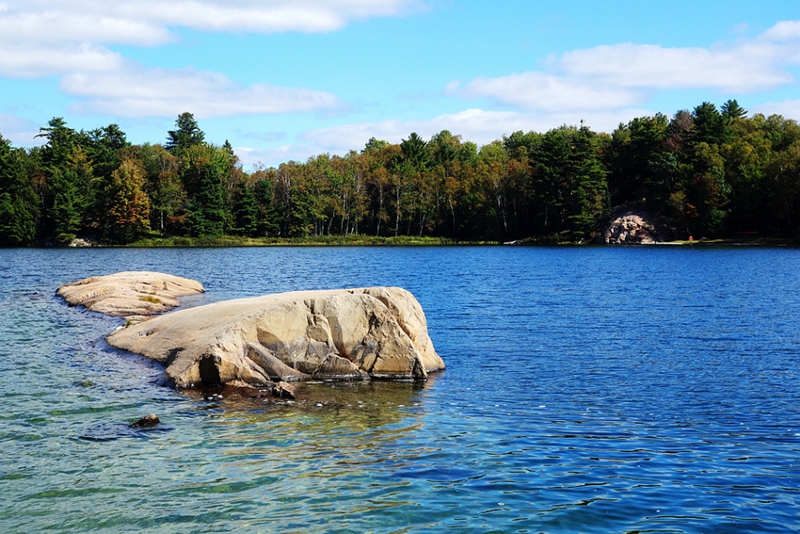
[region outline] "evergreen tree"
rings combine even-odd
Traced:
[[[737,100],[733,99],[725,102],[721,107],[721,113],[724,118],[728,120],[733,120],[743,118],[745,118],[748,112],[738,104]]]
[[[172,130],[168,131],[168,136],[165,148],[171,153],[180,156],[193,146],[203,143],[205,136],[204,132],[200,129],[192,113],[184,112],[176,119],[176,130]]]
[[[234,221],[233,233],[244,236],[255,237],[258,231],[259,213],[257,199],[253,192],[242,180],[236,188],[234,195],[234,201],[232,210]]]
[[[400,145],[402,152],[404,161],[410,164],[413,169],[417,171],[422,171],[427,170],[431,162],[431,155],[426,142],[416,133],[412,132],[407,139],[402,141]]]
[[[189,195],[188,216],[187,227],[189,234],[195,237],[218,237],[223,235],[227,217],[225,187],[226,177],[231,165],[229,156],[225,150],[209,144],[203,143],[189,148],[185,155],[184,185]]]
[[[0,246],[19,246],[30,245],[35,242],[37,225],[39,217],[39,200],[33,182],[26,173],[25,162],[26,155],[23,149],[13,149],[7,141],[0,135]]]
[[[724,117],[717,109],[714,104],[704,101],[701,105],[696,107],[693,112],[693,126],[691,134],[691,140],[693,144],[704,143],[720,145],[726,141],[726,126]]]
[[[53,170],[63,166],[77,143],[77,135],[74,129],[68,128],[63,118],[59,117],[55,117],[50,120],[47,127],[40,128],[40,133],[35,137],[43,137],[47,139],[47,143],[41,150],[41,161],[43,166],[49,170]]]
[[[82,215],[82,203],[80,193],[76,186],[77,179],[75,171],[69,170],[63,172],[57,168],[52,170],[50,178],[50,187],[53,192],[53,200],[51,210],[51,215],[53,223],[53,233],[56,244],[63,245],[67,244],[76,237],[81,227]]]
[[[280,232],[280,225],[277,212],[274,207],[273,190],[273,182],[269,179],[263,178],[256,181],[254,187],[254,195],[258,206],[257,233],[258,236],[277,236]]]

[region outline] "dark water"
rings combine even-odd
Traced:
[[[792,249],[689,249],[674,248],[332,248],[116,250],[0,250],[0,532],[441,532],[784,532],[800,529],[800,253]],[[279,406],[262,400],[208,399],[158,386],[161,368],[107,347],[102,338],[120,322],[66,306],[53,295],[58,285],[92,275],[146,268],[199,279],[209,292],[185,305],[288,290],[397,284],[414,292],[427,314],[431,337],[449,369],[425,383],[311,385],[332,398],[328,405]],[[163,424],[154,431],[133,431],[125,425],[148,413],[158,413]]]

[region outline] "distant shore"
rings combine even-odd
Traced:
[[[268,247],[291,246],[586,246],[647,247],[674,246],[709,247],[740,246],[771,247],[800,247],[797,239],[787,238],[751,236],[732,238],[681,240],[641,244],[602,245],[595,242],[560,241],[553,239],[528,239],[509,242],[459,240],[446,238],[407,236],[386,237],[361,235],[312,236],[293,238],[266,237],[256,238],[233,236],[224,236],[216,238],[171,237],[143,239],[127,245],[103,245],[91,243],[91,246],[107,246],[115,248],[228,247]]]

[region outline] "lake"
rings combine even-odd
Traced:
[[[0,249],[0,497],[0,532],[60,532],[564,532],[783,532],[800,529],[800,253],[794,249],[662,247],[444,247],[388,248],[279,247],[223,249]],[[103,338],[122,321],[67,306],[53,294],[60,284],[124,270],[155,270],[200,280],[208,293],[185,301],[185,306],[282,291],[379,285],[402,286],[416,295],[426,313],[431,338],[448,369],[423,383],[399,382],[321,384],[306,386],[331,399],[327,404],[283,405],[261,399],[212,398],[164,387],[160,366],[109,347]],[[125,425],[148,413],[157,413],[163,423],[153,431],[132,431]]]

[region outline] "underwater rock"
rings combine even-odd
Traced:
[[[149,414],[130,424],[132,428],[141,428],[152,427],[159,424],[160,422],[159,418],[154,414]]]

